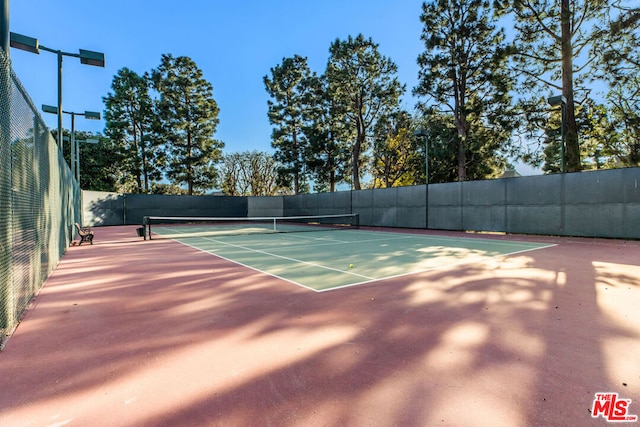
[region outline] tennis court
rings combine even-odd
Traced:
[[[339,227],[331,228],[312,228],[310,233],[308,223],[292,225],[289,220],[284,231],[271,232],[274,219],[263,219],[261,228],[255,223],[246,224],[231,220],[223,221],[212,224],[176,224],[153,227],[155,238],[161,237],[170,238],[189,246],[315,291],[325,291],[408,275],[470,262],[482,262],[494,257],[508,255],[545,248],[550,245],[523,241],[505,241],[484,239],[421,235],[399,232],[386,232]],[[322,223],[322,217],[313,217],[315,224]]]
[[[265,257],[257,251],[277,247],[291,258],[320,258],[321,241],[298,243],[301,239],[361,239],[352,246],[380,257],[372,261],[362,254],[342,261],[341,246],[330,241],[322,251],[342,271],[352,261],[355,274],[371,275],[374,267],[382,273],[393,264],[381,258],[403,251],[404,267],[413,265],[407,253],[430,247],[435,253],[432,270],[327,292],[312,292],[270,275],[266,275],[157,234],[149,241],[136,236],[135,226],[96,227],[94,245],[71,246],[0,355],[0,425],[5,426],[228,426],[275,425],[286,427],[323,426],[603,426],[607,421],[591,414],[595,393],[613,393],[632,401],[628,414],[638,415],[640,398],[640,335],[638,331],[640,295],[640,242],[631,241],[419,231],[370,229],[215,238],[220,251],[230,251],[229,242],[251,241],[253,251],[242,250],[245,257]],[[215,244],[211,240],[181,237],[187,244]],[[540,251],[520,242],[540,244]],[[376,236],[387,242],[364,242]]]

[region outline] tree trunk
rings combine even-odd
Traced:
[[[457,161],[458,159],[458,181],[463,182],[467,180],[466,171],[466,155],[465,142],[466,138],[459,135],[458,148]]]
[[[456,113],[456,126],[458,137],[457,163],[458,175],[458,182],[463,182],[467,180],[466,169],[467,160],[466,157],[466,119],[466,115],[460,111],[460,107],[457,107],[458,111]],[[463,101],[459,101],[459,105],[463,105]]]
[[[188,195],[193,195],[193,165],[192,148],[192,144],[191,135],[189,132],[187,135],[187,175],[188,191]]]
[[[577,125],[575,114],[574,102],[573,79],[573,51],[571,29],[571,16],[569,6],[569,0],[561,0],[561,45],[562,67],[562,92],[566,100],[564,124],[565,152],[565,169],[569,172],[581,171],[581,164]]]
[[[359,176],[360,162],[360,156],[366,135],[364,121],[362,116],[361,107],[362,103],[359,98],[356,104],[358,115],[356,120],[357,134],[353,150],[352,162],[353,190],[360,190],[361,188]]]
[[[357,135],[352,154],[352,167],[353,189],[356,190],[360,190],[361,188],[359,177],[359,158],[361,151],[363,135],[361,137],[361,132],[358,128],[358,135]]]

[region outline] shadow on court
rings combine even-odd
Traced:
[[[143,241],[135,236],[135,227],[96,227],[94,245],[71,247],[0,356],[0,425],[189,426],[215,425],[226,426],[529,426],[604,425],[605,419],[590,417],[595,392],[618,392],[621,398],[632,399],[630,414],[640,414],[640,314],[637,309],[640,303],[640,242],[575,239],[526,238],[558,246],[319,294],[171,241]]]

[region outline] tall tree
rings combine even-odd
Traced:
[[[495,0],[496,7],[503,12],[509,12],[515,19],[516,39],[515,69],[523,77],[522,88],[530,93],[553,92],[560,91],[566,100],[565,117],[565,162],[567,171],[581,171],[581,160],[578,136],[579,132],[576,116],[576,105],[588,97],[588,93],[583,84],[596,58],[586,54],[600,38],[595,24],[603,20],[609,7],[609,2],[605,0]]]
[[[637,73],[640,68],[640,8],[629,6],[630,1],[616,1],[611,4],[607,20],[598,26],[598,37],[603,42],[593,48],[591,55],[599,59],[597,76],[609,83],[610,90],[606,97],[609,103],[611,111],[611,120],[617,131],[618,143],[615,149],[618,160],[623,166],[636,166],[640,164],[640,78]]]
[[[640,77],[635,76],[625,80],[624,84],[616,86],[610,91],[607,97],[611,105],[612,120],[617,132],[619,144],[617,148],[617,156],[620,162],[624,166],[640,166]]]
[[[276,150],[275,158],[280,164],[279,175],[282,183],[292,184],[294,194],[298,194],[308,188],[304,155],[308,141],[303,132],[306,103],[309,88],[308,83],[312,75],[307,63],[307,58],[296,55],[290,58],[284,58],[281,64],[271,68],[271,77],[265,75],[263,79],[267,93],[274,99],[268,101],[268,115],[270,123],[275,126],[272,132],[272,147]]]
[[[157,111],[160,122],[159,132],[167,147],[168,162],[167,177],[175,184],[186,184],[188,194],[200,193],[215,186],[217,175],[216,164],[220,161],[224,144],[214,138],[218,120],[219,109],[213,97],[213,87],[203,76],[202,72],[192,59],[184,56],[176,57],[165,53],[158,68],[152,71],[153,88],[159,93]]]
[[[360,178],[364,171],[364,157],[369,148],[368,140],[372,135],[373,126],[379,117],[398,109],[400,97],[405,89],[396,76],[398,67],[390,59],[381,55],[376,44],[369,38],[367,39],[361,34],[354,38],[350,36],[344,41],[337,39],[330,45],[330,54],[326,74],[329,84],[329,95],[335,100],[338,112],[345,116],[351,130],[352,143],[350,148],[352,181],[354,190],[361,189]]]
[[[596,24],[594,33],[598,43],[592,43],[591,56],[597,59],[599,68],[598,76],[613,85],[622,80],[637,78],[637,72],[640,67],[640,8],[630,6],[631,1],[618,0],[611,3],[606,10],[604,19]]]
[[[104,99],[106,107],[105,116],[106,124],[105,133],[116,146],[115,159],[118,164],[124,180],[134,179],[136,185],[135,192],[149,192],[152,181],[160,179],[164,157],[160,141],[154,137],[154,131],[155,115],[153,109],[153,102],[149,93],[149,82],[147,76],[141,76],[127,68],[122,68],[116,74],[112,83],[112,91]]]
[[[488,0],[435,0],[424,3],[421,17],[424,27],[421,37],[427,50],[418,57],[419,71],[419,84],[414,90],[414,94],[428,97],[428,102],[420,104],[424,112],[437,111],[451,113],[457,134],[456,148],[457,176],[458,181],[466,181],[469,177],[467,169],[473,164],[481,163],[497,156],[508,142],[512,127],[512,121],[509,92],[512,86],[512,81],[506,70],[509,51],[504,42],[504,32],[491,23],[491,8]]]
[[[305,155],[306,167],[314,182],[315,191],[324,191],[335,192],[337,183],[344,181],[347,172],[348,152],[345,142],[348,134],[343,116],[335,105],[335,101],[329,96],[327,80],[325,76],[310,78],[309,85],[309,98],[305,103],[310,107],[305,110],[305,126],[303,130],[308,140]]]

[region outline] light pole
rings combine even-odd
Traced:
[[[75,116],[83,116],[87,119],[94,120],[100,120],[101,118],[100,112],[86,111],[84,113],[80,113],[67,111],[62,111],[63,113],[71,115],[71,168],[72,176],[76,177],[76,151],[77,147],[75,139]],[[53,106],[46,105],[42,105],[42,111],[47,113],[58,114],[58,108]],[[79,184],[79,172],[77,178]],[[78,164],[78,171],[79,169],[79,162]],[[57,116],[62,117],[60,114]]]
[[[428,138],[427,140],[428,132],[423,129],[419,129],[414,132],[414,135],[418,138],[424,138],[425,150],[425,167],[426,199],[426,228],[427,230],[429,225],[428,220],[429,216],[428,214],[429,200],[428,196],[429,192],[429,165],[428,142]]]
[[[565,114],[567,99],[562,95],[556,95],[558,96],[549,97],[548,102],[551,107],[561,105],[561,173],[565,173],[565,118]]]
[[[415,136],[419,138],[424,138],[425,148],[425,171],[426,183],[428,186],[429,182],[429,167],[428,162],[429,158],[428,151],[428,142],[426,137],[428,136],[428,132],[423,129],[419,129],[414,132]]]
[[[58,60],[58,94],[57,111],[62,112],[62,66],[63,56],[78,57],[82,64],[103,67],[105,66],[105,62],[104,53],[80,49],[78,53],[71,53],[49,48],[39,44],[38,39],[10,32],[10,45],[15,48],[37,54],[40,54],[40,49],[57,54]],[[63,149],[62,130],[62,114],[58,114],[58,127],[57,131],[58,143],[61,150]]]

